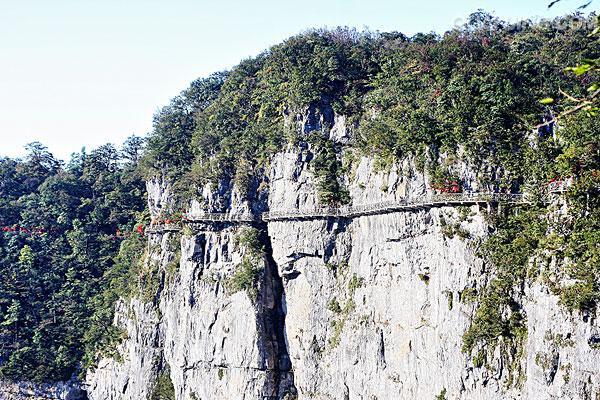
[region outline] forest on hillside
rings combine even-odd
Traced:
[[[160,175],[172,181],[183,205],[205,184],[229,178],[250,195],[252,183],[262,176],[271,155],[287,147],[309,142],[315,154],[314,167],[322,202],[335,205],[348,201],[341,178],[350,162],[361,155],[372,155],[382,170],[405,157],[414,157],[422,169],[441,182],[452,178],[447,165],[439,164],[439,154],[450,154],[501,172],[480,177],[493,191],[519,192],[544,185],[553,178],[577,176],[577,181],[568,194],[573,210],[572,226],[564,227],[562,236],[545,238],[548,222],[539,217],[546,211],[541,204],[521,213],[499,216],[482,255],[498,269],[498,276],[479,297],[481,305],[464,340],[466,352],[477,343],[506,337],[518,344],[522,339],[523,320],[516,309],[507,320],[501,306],[513,307],[515,290],[531,273],[526,267],[528,257],[539,248],[553,248],[569,261],[563,277],[578,282],[570,287],[555,287],[564,305],[575,313],[592,310],[600,299],[599,210],[597,192],[600,183],[599,122],[592,105],[579,113],[566,114],[581,99],[598,90],[596,69],[565,71],[567,67],[588,64],[600,56],[600,44],[593,32],[596,16],[571,15],[548,23],[509,24],[480,11],[472,15],[467,24],[441,35],[361,32],[351,29],[311,30],[293,37],[228,70],[197,80],[155,115],[153,131],[145,138],[131,137],[120,149],[108,144],[90,152],[77,152],[67,164],[55,159],[41,143],[30,144],[25,159],[0,158],[0,326],[0,377],[41,382],[66,380],[94,363],[100,354],[110,354],[122,334],[112,323],[115,300],[139,293],[152,302],[158,276],[140,276],[144,242],[140,228],[148,222],[144,180]],[[352,135],[347,144],[333,143],[321,134],[331,126],[300,133],[290,121],[309,108],[346,116]],[[560,114],[559,140],[553,140],[555,123],[535,128]],[[532,131],[538,145],[530,146]]]

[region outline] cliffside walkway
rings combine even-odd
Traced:
[[[408,211],[429,208],[438,206],[457,205],[469,205],[495,203],[501,202],[508,203],[520,203],[525,202],[523,196],[519,194],[479,193],[448,193],[446,194],[436,194],[418,199],[382,202],[378,203],[352,206],[345,206],[337,208],[322,208],[308,211],[294,210],[279,210],[263,213],[261,217],[263,221],[272,221],[302,219],[311,219],[332,217],[347,218],[354,218],[362,216],[382,214],[403,211]]]
[[[326,207],[310,210],[275,210],[266,212],[259,216],[248,214],[214,213],[187,214],[181,222],[184,224],[222,222],[241,223],[249,223],[291,220],[304,220],[328,218],[353,218],[370,215],[374,215],[452,205],[471,205],[497,203],[527,203],[525,196],[521,194],[484,193],[446,193],[429,195],[419,199],[392,201],[361,205],[337,207]],[[178,224],[153,225],[146,231],[148,234],[179,231],[182,227]]]

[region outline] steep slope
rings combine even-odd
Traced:
[[[224,73],[197,80],[156,114],[143,156],[138,157],[143,141],[137,138],[122,150],[129,155],[119,162],[111,145],[76,157],[66,170],[39,148],[29,174],[14,160],[0,160],[3,217],[7,215],[0,298],[0,375],[12,380],[71,381],[61,385],[5,382],[0,394],[32,391],[51,398],[83,395],[74,381],[78,373],[91,399],[441,399],[596,398],[599,390],[596,367],[600,340],[596,319],[600,297],[600,173],[599,120],[591,113],[554,117],[569,104],[546,105],[540,98],[567,93],[584,97],[594,74],[565,74],[564,67],[600,54],[600,42],[588,34],[593,17],[569,16],[548,23],[511,25],[479,11],[466,24],[443,35],[358,32],[352,29],[314,30],[297,35]],[[147,211],[143,205],[142,174],[147,181]],[[25,237],[19,224],[33,225]]]
[[[527,318],[527,338],[523,354],[508,354],[500,344],[482,362],[461,351],[464,334],[479,303],[473,293],[486,285],[493,273],[476,254],[481,239],[487,235],[486,209],[442,207],[346,219],[330,219],[277,221],[256,227],[269,236],[270,245],[258,266],[260,273],[255,301],[250,292],[229,293],[227,282],[244,259],[244,250],[235,237],[245,227],[227,223],[196,225],[179,237],[177,232],[151,237],[150,245],[166,277],[156,307],[162,317],[159,322],[136,311],[123,349],[127,349],[121,362],[103,362],[97,371],[88,375],[91,399],[144,398],[131,393],[151,393],[154,380],[136,364],[142,358],[154,372],[169,369],[176,399],[271,398],[328,399],[365,399],[432,398],[445,392],[446,398],[477,399],[535,398],[539,399],[592,398],[600,390],[597,366],[600,354],[595,345],[598,329],[595,319],[570,316],[558,302],[558,298],[535,281],[528,282],[520,301]],[[318,204],[315,180],[301,152],[283,152],[274,157],[269,172],[269,206],[274,209],[310,210]],[[362,158],[349,185],[352,198],[376,201],[424,196],[429,189],[428,179],[408,161],[390,173],[373,172],[371,159]],[[149,322],[151,332],[160,332],[162,357],[150,357],[148,340],[135,333]],[[243,210],[263,207],[235,202],[227,210]],[[444,228],[449,224],[460,224],[462,235],[450,235]],[[176,267],[168,266],[180,251],[180,261]],[[123,386],[124,377],[142,377]],[[150,185],[154,198],[166,197]],[[472,173],[466,165],[462,174],[465,180]]]
[[[597,144],[598,121],[589,116],[532,128],[538,121],[551,119],[553,111],[537,101],[560,86],[580,91],[580,83],[562,75],[561,59],[597,51],[597,44],[578,26],[562,31],[543,25],[510,27],[480,12],[468,25],[439,38],[422,34],[409,39],[400,34],[362,35],[350,30],[314,31],[294,37],[254,59],[246,60],[227,74],[197,81],[158,115],[145,160],[152,226],[142,275],[155,278],[144,304],[154,310],[153,316],[118,314],[116,320],[130,333],[120,347],[121,359],[101,360],[98,369],[87,371],[90,399],[127,399],[134,393],[151,398],[202,399],[524,399],[595,398],[600,391],[598,328],[595,317],[600,299],[597,237],[600,154]],[[434,194],[471,193],[526,194],[525,202],[420,203]],[[348,214],[346,208],[407,201],[418,205],[384,212]],[[289,216],[285,218],[259,218],[265,212]],[[136,370],[148,379],[126,379]],[[549,190],[548,181],[560,184],[557,194]],[[153,348],[146,345],[154,334],[159,338]],[[149,331],[141,338],[136,327]]]

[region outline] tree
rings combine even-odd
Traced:
[[[572,67],[567,67],[565,70],[572,73],[581,79],[587,76],[591,76],[593,80],[588,85],[584,95],[578,96],[560,90],[560,94],[566,98],[568,106],[554,117],[538,126],[538,128],[552,124],[561,119],[563,119],[570,115],[581,111],[591,116],[596,116],[599,109],[600,83],[597,79],[600,68],[600,57],[594,57],[590,58],[584,58],[582,62],[576,66]],[[596,26],[589,35],[589,37],[595,37],[600,44],[600,15],[596,20]],[[551,104],[555,102],[554,98],[548,97],[539,101],[543,104]],[[579,5],[578,9],[586,9],[594,0]],[[549,3],[549,8],[560,2],[562,0],[554,0]]]
[[[117,229],[132,230],[145,207],[144,183],[132,165],[124,165],[113,145],[102,146],[88,155],[84,151],[75,155],[66,168],[51,155],[43,144],[35,143],[28,147],[29,153],[25,160],[0,159],[0,219],[5,229],[0,234],[0,342],[0,375],[3,379],[30,380],[41,382],[68,380],[79,367],[84,351],[84,336],[92,324],[94,312],[92,298],[107,288],[101,276],[114,266],[120,242],[113,236]]]
[[[146,177],[152,177],[165,174],[172,177],[179,177],[189,170],[193,159],[193,153],[190,146],[192,135],[196,127],[196,115],[206,109],[216,98],[227,75],[226,73],[215,73],[207,78],[194,81],[191,85],[178,96],[171,100],[170,104],[162,108],[153,118],[153,129],[147,139],[147,149],[143,161]]]
[[[23,171],[26,177],[25,184],[32,189],[38,186],[48,176],[57,172],[62,164],[47,150],[47,147],[38,142],[32,142],[25,146],[27,152],[26,161]]]
[[[23,267],[28,268],[32,268],[34,264],[35,259],[31,248],[29,245],[25,245],[21,250],[19,256],[19,262]]]
[[[129,164],[134,165],[138,162],[145,144],[145,139],[138,136],[132,135],[127,138],[124,143],[121,149],[121,155]]]

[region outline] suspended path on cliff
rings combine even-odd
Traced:
[[[269,222],[291,220],[303,220],[337,218],[355,218],[363,216],[383,214],[406,211],[410,211],[435,207],[462,205],[477,205],[497,203],[508,203],[513,204],[528,203],[526,195],[520,194],[489,193],[450,193],[434,194],[415,199],[380,202],[371,204],[343,206],[339,207],[325,207],[308,210],[290,209],[274,210],[257,215],[251,214],[238,214],[230,212],[187,214],[182,218],[182,224],[209,223],[227,222],[231,223],[250,224],[260,222]],[[178,222],[169,224],[156,224],[147,229],[148,234],[179,231],[182,227]]]

